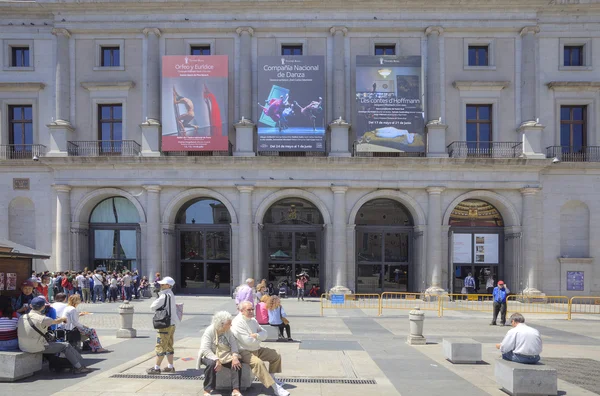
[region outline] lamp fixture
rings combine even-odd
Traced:
[[[377,71],[379,75],[383,77],[383,78],[387,78],[392,72],[392,70],[391,69],[383,68],[384,69],[380,69]]]

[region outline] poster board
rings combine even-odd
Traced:
[[[454,233],[453,236],[454,240],[453,247],[453,263],[456,264],[463,263],[468,264],[472,263],[472,234],[464,234]]]
[[[499,241],[498,234],[474,234],[474,250],[475,264],[498,264],[499,258]]]
[[[0,258],[0,273],[4,273],[4,290],[0,290],[0,294],[14,297],[19,295],[20,291],[19,286],[21,282],[30,278],[32,269],[32,259],[24,258]]]

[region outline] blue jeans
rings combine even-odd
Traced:
[[[18,339],[14,339],[12,340],[0,341],[0,351],[15,351],[19,350],[19,348]]]
[[[506,353],[502,354],[502,358],[505,360],[511,361],[524,364],[535,364],[540,361],[540,356],[538,355],[531,357],[533,356],[528,356],[517,354],[515,354],[511,351]]]
[[[98,285],[94,285],[94,296],[95,300],[93,301],[100,301],[104,302],[105,300],[105,296],[103,290],[104,290],[104,286],[100,284]]]
[[[125,296],[126,300],[131,301],[132,299],[132,287],[130,286],[124,286],[125,292]]]

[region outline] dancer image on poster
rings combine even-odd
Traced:
[[[293,110],[293,106],[288,102],[289,95],[285,97],[284,105],[284,109],[281,114],[281,118],[280,120],[281,126],[284,130],[289,128],[288,117],[292,116],[295,114]]]
[[[211,136],[222,136],[222,122],[220,108],[218,104],[217,100],[215,96],[208,88],[205,83],[203,94],[205,102],[208,108]]]
[[[287,102],[289,95],[284,96],[282,95],[277,99],[274,98],[269,100],[266,106],[264,106],[259,103],[258,104],[262,109],[264,114],[268,116],[278,125],[279,131],[282,131],[281,116],[285,107],[285,102]]]
[[[313,131],[316,131],[316,114],[314,113],[322,112],[323,108],[322,107],[322,97],[319,97],[317,102],[313,100],[310,104],[305,107],[300,106],[295,100],[294,104],[300,108],[300,113],[308,117],[311,122],[313,127]]]
[[[195,135],[200,127],[191,123],[195,116],[194,110],[194,106],[193,102],[189,99],[182,96],[177,93],[175,87],[173,87],[173,97],[176,116],[178,133],[178,136],[182,137],[186,136],[185,128],[190,127],[194,128],[194,133]],[[179,114],[179,104],[183,104],[186,109],[186,113],[182,114]]]

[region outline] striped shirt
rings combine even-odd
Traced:
[[[12,318],[0,317],[0,341],[7,341],[17,339],[17,325],[18,321],[16,312],[14,313]]]

